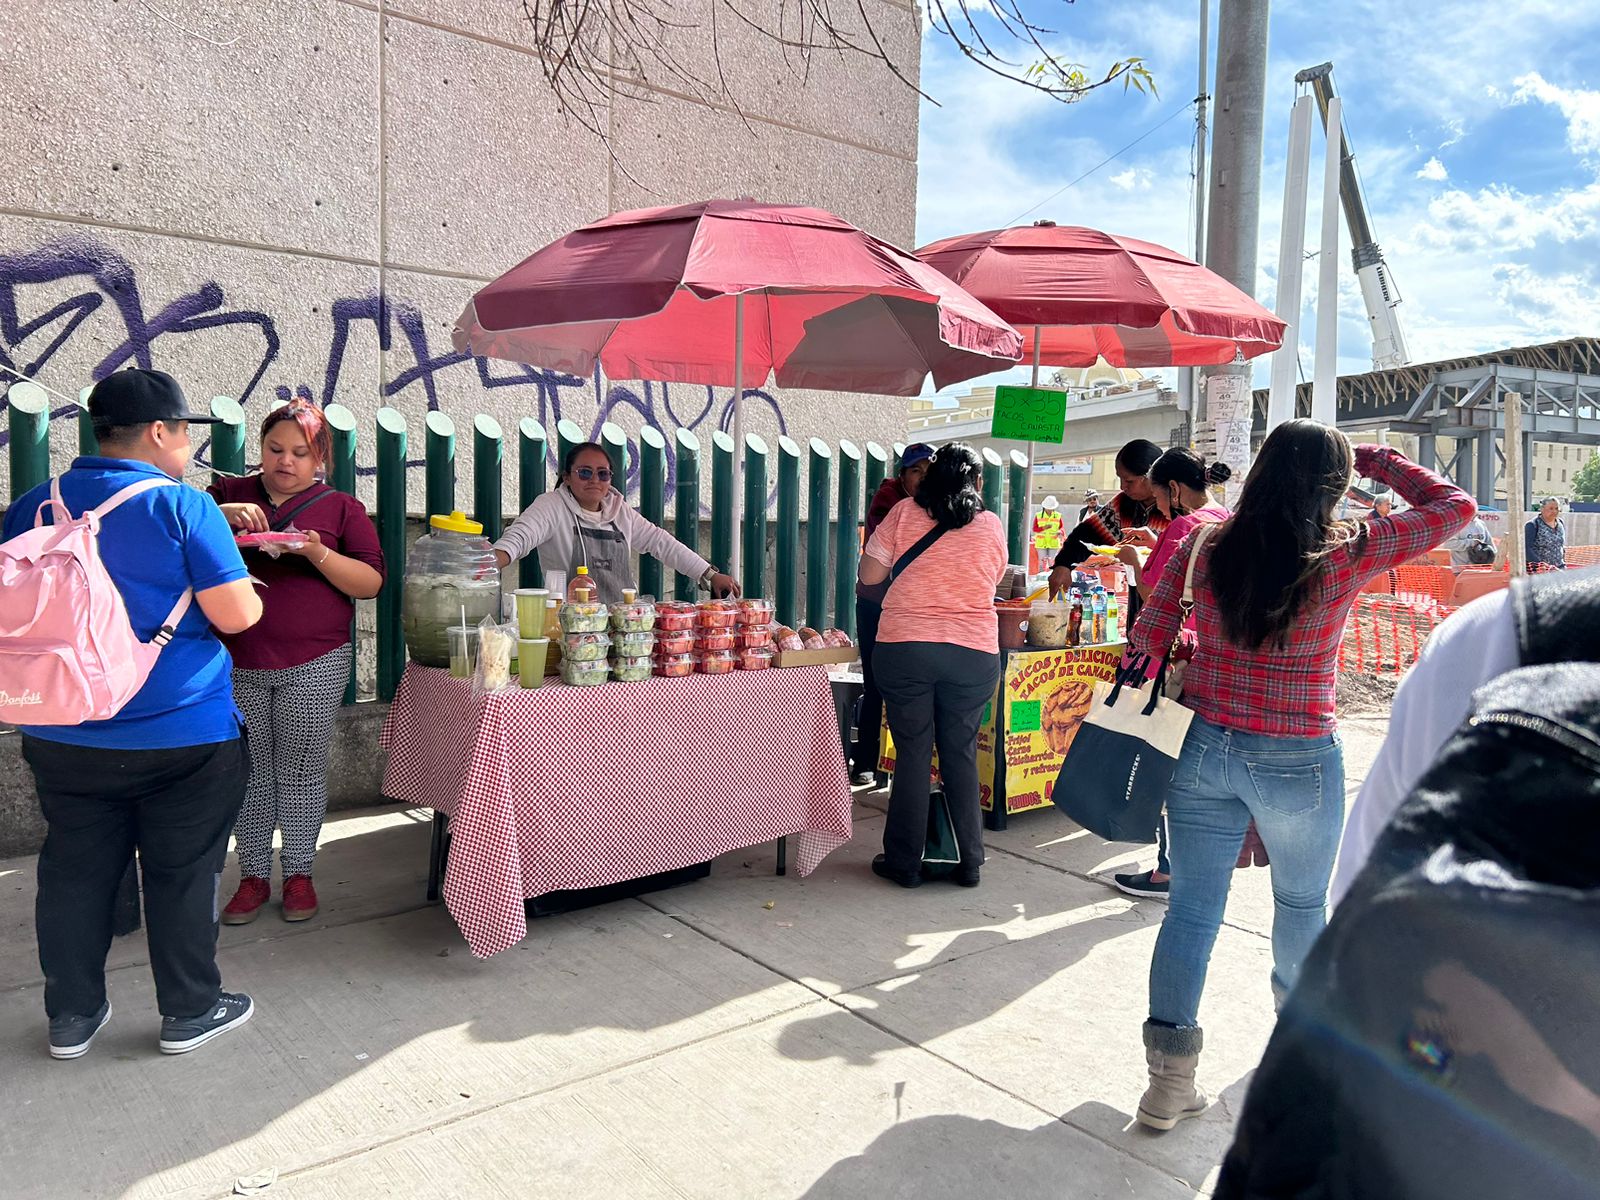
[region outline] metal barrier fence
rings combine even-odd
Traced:
[[[779,619],[790,626],[839,627],[855,636],[855,581],[862,542],[861,518],[881,482],[897,469],[903,445],[887,450],[873,443],[809,441],[805,450],[785,436],[773,447],[751,433],[744,446],[746,519],[742,584],[747,595],[773,599]],[[377,598],[377,694],[391,700],[407,663],[401,620],[401,592],[405,572],[408,452],[412,430],[401,412],[385,406],[375,414],[376,524],[387,567],[387,582]],[[445,412],[429,411],[422,422],[425,508],[429,515],[467,508],[492,539],[503,531],[507,434],[493,417],[478,414],[470,421],[474,495],[463,505],[456,495],[457,426]],[[517,512],[550,487],[550,465],[572,444],[593,440],[605,446],[621,479],[630,465],[628,435],[607,421],[591,439],[569,419],[557,423],[554,446],[540,421],[524,417],[514,430]],[[8,396],[10,500],[49,478],[51,434],[47,394],[33,385],[17,385]],[[1007,461],[984,449],[984,502],[1007,526],[1010,562],[1026,562],[1027,531],[1023,529],[1026,458],[1013,451]],[[702,443],[682,428],[675,433],[674,534],[681,542],[698,547],[703,503]],[[710,437],[710,561],[725,566],[731,552],[735,446],[732,437],[720,431]],[[638,506],[645,518],[663,524],[668,472],[667,442],[659,430],[645,427],[638,438]],[[246,464],[246,413],[233,399],[213,399],[210,465],[217,473],[243,474]],[[347,407],[333,403],[324,410],[334,439],[327,480],[340,490],[355,495],[358,420]],[[640,566],[641,593],[665,596],[667,584],[661,564],[646,556]],[[77,427],[80,454],[97,452],[82,390]],[[543,577],[535,554],[517,564],[517,586],[539,586]],[[811,513],[837,513],[833,531],[828,520],[801,522],[802,487]],[[678,599],[694,598],[694,581],[677,574],[671,588]],[[767,553],[769,523],[776,526],[773,554]],[[800,563],[806,564],[805,596],[799,594]],[[353,676],[345,701],[356,698]]]

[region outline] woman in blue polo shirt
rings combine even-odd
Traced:
[[[240,632],[258,621],[262,609],[225,519],[209,496],[176,482],[132,497],[103,518],[98,543],[101,560],[124,600],[132,630],[144,642],[153,637],[186,587],[195,598],[141,689],[113,718],[72,726],[22,727],[22,749],[35,781],[48,832],[38,862],[36,925],[52,1056],[80,1057],[112,1014],[104,972],[116,889],[136,847],[142,867],[151,966],[162,1020],[159,1047],[163,1053],[184,1053],[249,1019],[254,1007],[248,996],[223,992],[216,960],[216,890],[232,827],[243,799],[248,758],[232,693],[230,657],[215,632]],[[133,370],[113,374],[96,386],[88,403],[102,454],[78,458],[58,482],[68,511],[78,516],[143,478],[180,479],[191,455],[187,425],[212,419],[189,411],[177,382],[162,372]],[[49,492],[48,483],[20,497],[4,516],[5,540],[28,528]]]

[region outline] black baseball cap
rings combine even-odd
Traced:
[[[90,394],[88,406],[93,424],[102,429],[146,424],[156,421],[170,422],[185,421],[200,424],[219,423],[221,419],[206,413],[192,412],[178,382],[167,373],[153,370],[131,369],[116,372],[97,383]]]

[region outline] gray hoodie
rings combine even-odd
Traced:
[[[584,510],[567,487],[563,485],[539,497],[508,526],[493,549],[504,551],[514,562],[537,548],[541,565],[546,574],[557,572],[570,579],[575,566],[583,562],[578,545],[577,524],[604,529],[614,524],[627,543],[629,554],[651,555],[674,570],[697,581],[710,564],[698,554],[630,507],[620,492],[613,488],[606,494],[598,513]]]

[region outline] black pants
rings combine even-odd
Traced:
[[[880,747],[880,731],[883,713],[883,698],[876,680],[873,656],[882,609],[878,603],[858,596],[856,600],[857,632],[863,676],[863,683],[853,764],[854,773],[877,772]]]
[[[874,652],[874,667],[895,745],[896,763],[884,836],[884,851],[888,865],[897,870],[919,869],[926,840],[932,752],[937,745],[941,775],[964,870],[983,863],[982,827],[976,745],[985,706],[993,697],[1000,673],[1000,656],[944,643],[891,642],[878,644]]]
[[[36,927],[49,1016],[91,1016],[106,1001],[105,962],[112,936],[113,912],[118,890],[136,846],[140,855],[151,963],[161,1015],[186,1019],[206,1011],[220,993],[220,974],[216,963],[217,891],[231,829],[243,802],[249,760],[243,739],[183,748],[152,750],[109,750],[69,745],[23,735],[23,755],[33,772],[48,833],[37,864]]]

